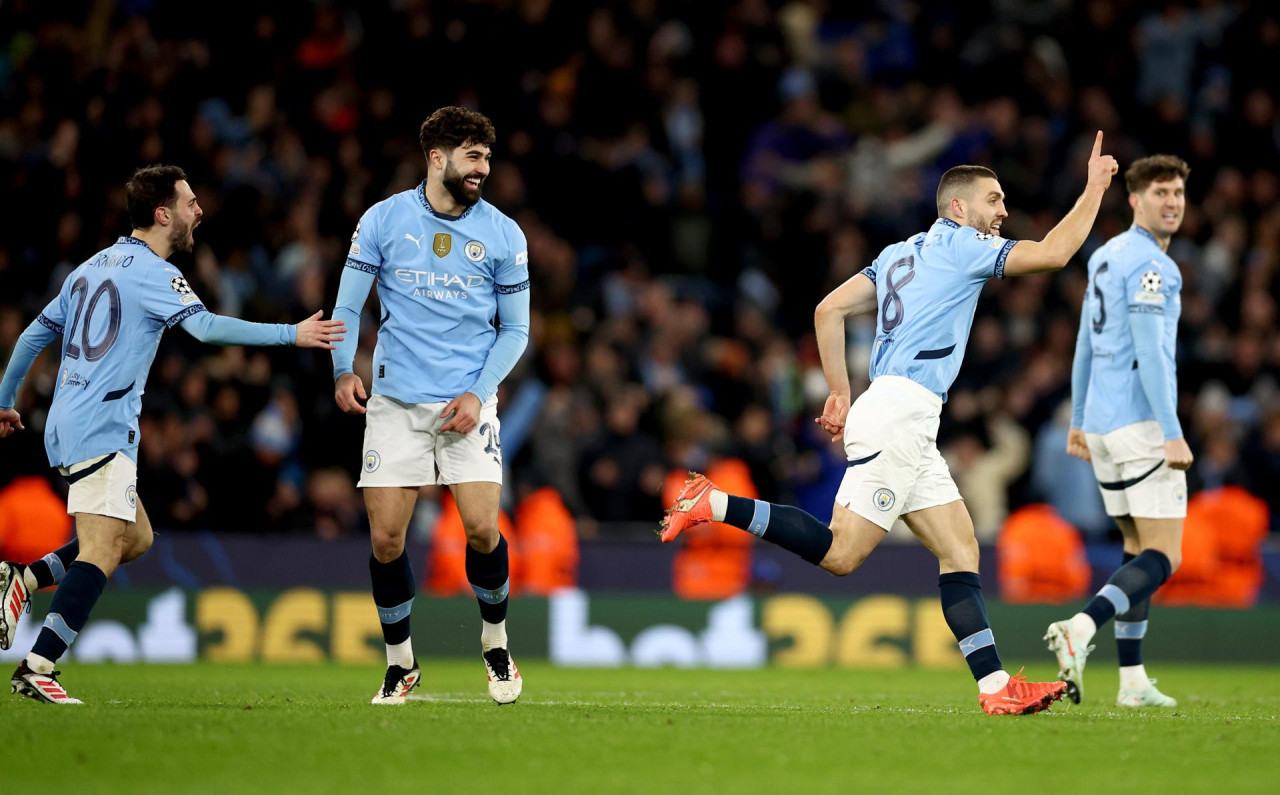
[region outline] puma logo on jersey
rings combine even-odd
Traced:
[[[416,238],[411,235],[407,233],[404,236],[405,238],[414,242],[416,247],[420,250],[421,248],[421,242],[425,237],[425,233]]]

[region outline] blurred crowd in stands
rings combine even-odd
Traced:
[[[533,313],[531,346],[500,392],[510,503],[552,487],[585,537],[620,537],[656,526],[668,473],[738,461],[761,498],[796,504],[825,519],[845,466],[844,453],[813,424],[826,392],[812,335],[812,310],[823,294],[870,263],[882,247],[930,225],[938,176],[950,166],[973,162],[995,168],[1008,195],[1007,237],[1040,239],[1078,196],[1095,129],[1122,164],[1161,151],[1191,162],[1187,219],[1170,250],[1185,276],[1179,351],[1180,415],[1196,457],[1191,492],[1236,484],[1265,499],[1280,530],[1280,335],[1276,321],[1280,261],[1280,71],[1264,67],[1280,48],[1280,20],[1269,3],[1004,0],[971,3],[799,0],[553,2],[549,0],[223,1],[205,14],[162,0],[0,3],[0,178],[8,197],[0,217],[0,361],[74,266],[128,230],[122,185],[134,167],[163,161],[184,167],[206,213],[193,255],[173,259],[211,310],[256,321],[295,322],[333,305],[347,243],[365,207],[424,178],[417,126],[435,107],[459,103],[490,115],[499,133],[485,198],[518,221],[529,239]],[[336,410],[329,357],[313,351],[215,348],[174,329],[165,335],[145,394],[138,485],[156,527],[355,534],[367,525],[357,488],[363,422]],[[989,283],[980,302],[964,367],[945,407],[940,441],[983,540],[992,540],[1011,509],[1042,501],[1093,538],[1110,531],[1088,465],[1065,456],[1070,367],[1089,253],[1132,220],[1118,179],[1084,251],[1063,273]],[[49,472],[39,440],[58,365],[51,348],[33,370],[20,400],[29,432],[0,443],[3,477]],[[864,386],[874,319],[850,322],[849,349],[855,394]],[[358,369],[367,375],[379,314],[372,298],[363,318]],[[430,533],[438,502],[422,500],[415,532]]]

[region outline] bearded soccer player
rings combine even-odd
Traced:
[[[168,258],[175,252],[190,252],[203,214],[181,168],[171,166],[153,166],[135,171],[125,188],[132,231],[72,271],[60,291],[19,338],[0,385],[0,439],[24,427],[14,404],[19,386],[39,353],[59,335],[63,340],[58,382],[47,420],[45,440],[49,460],[69,483],[67,511],[75,517],[77,540],[30,566],[0,563],[0,597],[3,601],[0,638],[7,649],[32,589],[58,583],[48,615],[32,649],[11,677],[12,691],[44,703],[79,704],[60,684],[55,664],[77,637],[115,568],[144,554],[152,543],[152,529],[136,489],[136,458],[140,441],[139,418],[145,382],[164,330],[178,325],[201,341],[224,345],[288,345],[331,349],[344,330],[342,322],[320,320],[320,312],[295,326],[251,323],[210,313]]]
[[[429,169],[422,184],[371,206],[358,223],[341,279],[335,314],[357,329],[361,310],[375,281],[382,306],[370,396],[353,367],[357,333],[334,350],[335,400],[344,411],[367,416],[361,481],[371,528],[370,576],[387,652],[388,668],[372,704],[399,705],[420,682],[421,673],[411,646],[410,614],[415,592],[414,571],[404,551],[406,532],[421,485],[449,485],[467,534],[466,572],[477,598],[482,621],[481,644],[490,695],[498,703],[513,703],[522,691],[522,680],[509,652],[505,621],[509,584],[507,543],[498,530],[502,467],[496,391],[528,345],[529,310],[528,244],[516,223],[480,198],[496,136],[491,122],[481,114],[456,106],[436,110],[421,126],[419,138]]]
[[[1146,674],[1142,654],[1151,595],[1178,569],[1187,504],[1186,471],[1194,460],[1176,413],[1176,340],[1182,279],[1177,264],[1166,254],[1172,237],[1179,230],[1185,211],[1185,182],[1190,169],[1182,159],[1166,154],[1136,160],[1125,173],[1134,225],[1099,248],[1088,261],[1088,283],[1074,357],[1072,377],[1072,419],[1067,452],[1092,463],[1106,510],[1123,532],[1124,563],[1079,614],[1050,626],[1046,636],[1074,702],[1081,699],[1083,670],[1096,630],[1113,618],[1121,676],[1117,704],[1122,707],[1175,707],[1176,700],[1160,692]]]
[[[936,193],[939,217],[927,231],[885,248],[871,265],[831,292],[815,310],[815,326],[821,361],[831,393],[817,422],[836,440],[843,439],[849,466],[834,501],[830,526],[799,509],[726,494],[694,472],[663,521],[662,541],[673,541],[686,527],[708,521],[726,522],[780,546],[835,575],[846,575],[859,567],[899,518],[939,560],[942,610],[978,685],[980,707],[989,714],[1024,714],[1042,711],[1065,694],[1065,682],[1033,683],[1004,671],[987,617],[978,574],[979,552],[972,522],[936,443],[941,407],[960,368],[981,287],[991,278],[1061,270],[1084,242],[1118,164],[1101,152],[1103,134],[1099,131],[1089,160],[1087,186],[1073,208],[1041,242],[1004,240],[999,233],[1007,212],[997,175],[981,166],[959,166],[944,173]],[[870,367],[871,385],[851,406],[845,347],[845,318],[877,311],[877,334]]]

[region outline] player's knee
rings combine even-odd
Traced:
[[[976,538],[971,535],[965,538],[957,539],[939,552],[938,556],[939,562],[944,570],[977,572],[979,568],[980,550]]]
[[[149,528],[138,528],[126,539],[120,563],[128,563],[141,557],[151,548],[154,542],[154,532]]]
[[[380,563],[387,563],[397,559],[404,553],[404,534],[396,533],[380,532],[374,529],[371,533],[371,542],[373,555]]]
[[[833,550],[823,560],[820,565],[823,569],[836,576],[847,576],[857,569],[865,561],[867,554],[852,550],[848,550],[837,552]]]
[[[468,543],[473,549],[486,554],[490,552],[497,546],[500,536],[497,521],[492,522],[481,522],[465,528]]]

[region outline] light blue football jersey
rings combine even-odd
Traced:
[[[62,337],[62,354],[55,393],[46,424],[45,443],[51,465],[68,466],[108,453],[121,452],[135,461],[140,438],[138,422],[146,379],[164,331],[189,317],[207,311],[178,269],[156,255],[144,241],[126,235],[75,269],[65,280],[58,296],[48,304],[36,321]]]
[[[875,283],[878,303],[877,333],[870,364],[871,380],[883,375],[903,376],[929,389],[944,399],[960,369],[981,288],[992,277],[1002,278],[1007,254],[1017,242],[939,218],[927,231],[885,248],[871,266],[861,271]]]
[[[498,335],[494,325],[499,294],[513,294],[529,289],[527,242],[518,224],[482,199],[457,218],[437,213],[426,199],[424,181],[415,189],[398,193],[372,206],[361,218],[352,240],[345,267],[376,275],[382,315],[374,356],[372,391],[408,403],[445,402],[474,388]],[[349,372],[354,349],[343,346],[344,356],[335,356],[336,373]]]
[[[1176,425],[1176,337],[1181,308],[1182,277],[1178,266],[1160,247],[1150,232],[1136,225],[1108,241],[1093,254],[1088,263],[1088,286],[1082,309],[1082,324],[1089,324],[1088,343],[1091,349],[1090,370],[1081,429],[1088,433],[1106,433],[1127,425],[1158,418],[1142,385],[1129,317],[1131,313],[1152,314],[1163,318],[1159,343],[1165,373],[1164,386],[1168,393],[1161,413],[1175,417],[1171,422],[1167,417],[1162,425]],[[1166,439],[1180,434],[1174,427],[1166,428]]]

